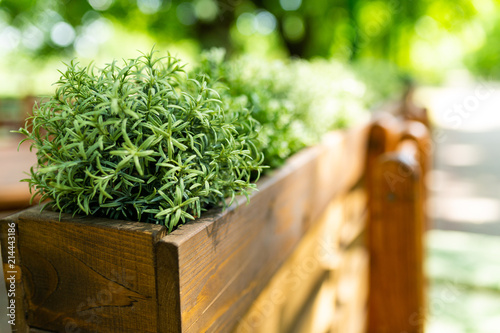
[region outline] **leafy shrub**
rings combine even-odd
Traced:
[[[213,78],[209,82],[211,86],[221,92],[224,101],[228,109],[244,107],[252,111],[252,116],[261,124],[256,128],[259,132],[258,150],[263,151],[265,158],[264,163],[274,168],[282,165],[289,156],[303,148],[317,143],[326,132],[336,129],[348,127],[368,117],[370,107],[389,97],[390,93],[386,89],[377,87],[370,75],[363,75],[367,71],[363,68],[354,70],[345,64],[332,60],[312,60],[267,61],[249,57],[240,57],[224,61],[225,53],[223,49],[213,49],[202,55],[201,65],[192,72]],[[389,90],[393,93],[397,93],[399,79],[396,73],[387,73],[384,83],[391,83]]]
[[[195,69],[197,73],[212,78],[211,86],[221,93],[224,102],[228,109],[239,108],[243,107],[250,110],[253,116],[261,124],[255,129],[259,132],[258,139],[258,149],[263,151],[265,159],[263,163],[273,168],[279,167],[285,159],[295,152],[307,146],[312,145],[315,141],[309,138],[308,128],[303,122],[304,113],[290,100],[291,86],[290,82],[293,78],[293,73],[281,62],[270,62],[249,58],[241,58],[228,61],[224,61],[224,49],[213,49],[203,55],[200,68]]]
[[[152,52],[119,65],[114,62],[99,70],[82,67],[72,61],[57,83],[55,95],[35,108],[31,128],[27,125],[20,130],[37,150],[38,166],[31,169],[31,178],[27,180],[36,194],[53,199],[53,206],[62,212],[98,215],[163,224],[171,230],[180,223],[196,218],[209,207],[225,204],[225,198],[233,198],[238,193],[247,194],[256,187],[250,180],[251,175],[259,175],[262,168],[262,157],[255,147],[256,122],[244,108],[233,107],[225,111],[219,94],[208,86],[205,78],[199,80],[188,78],[178,60],[170,56],[162,58],[154,57]]]

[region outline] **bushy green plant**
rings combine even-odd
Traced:
[[[300,105],[295,104],[290,99],[291,89],[293,85],[294,73],[290,72],[290,68],[280,61],[272,62],[247,57],[228,60],[224,59],[225,51],[221,49],[213,49],[203,54],[200,67],[194,71],[199,74],[206,75],[211,78],[210,84],[221,93],[222,98],[228,109],[247,108],[252,112],[252,116],[261,124],[256,129],[258,133],[258,149],[264,152],[265,159],[263,163],[273,168],[281,166],[285,159],[302,148],[314,144],[315,140],[311,136],[309,129],[304,123],[304,110],[300,110]]]
[[[364,80],[360,74],[345,64],[334,60],[307,60],[268,61],[247,56],[226,60],[224,49],[214,49],[203,54],[200,66],[194,72],[205,74],[212,79],[209,84],[222,93],[222,98],[228,109],[244,107],[252,111],[252,116],[260,122],[258,149],[264,152],[265,159],[264,163],[274,168],[280,166],[289,156],[303,148],[317,143],[326,132],[336,129],[348,127],[368,117],[370,107],[387,98],[388,93],[382,89],[376,89],[369,80]],[[384,78],[384,83],[398,81],[396,74],[388,73]],[[362,69],[358,71],[364,73]]]
[[[180,223],[199,217],[202,211],[216,205],[224,205],[226,197],[233,199],[238,192],[246,195],[256,187],[250,180],[251,175],[259,175],[262,168],[262,157],[254,145],[256,122],[243,107],[224,110],[219,94],[207,85],[206,78],[192,79],[185,74],[179,60],[171,56],[162,58],[153,56],[152,52],[118,65],[116,61],[101,69],[81,67],[75,62],[71,62],[57,83],[57,90],[53,96],[34,109],[32,124],[19,130],[37,151],[38,165],[31,169],[31,176],[28,180],[35,195],[53,199],[53,206],[62,212],[97,215],[149,222],[165,225],[171,230]]]

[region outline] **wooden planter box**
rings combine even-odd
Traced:
[[[423,181],[429,168],[432,149],[425,114],[421,109],[409,108],[417,113],[404,116],[380,115],[370,123],[350,130],[330,133],[320,145],[304,150],[290,159],[285,166],[260,181],[249,205],[242,199],[224,212],[215,210],[167,235],[165,228],[149,224],[85,217],[73,218],[53,212],[40,212],[36,207],[0,220],[1,247],[11,314],[15,314],[16,332],[301,332],[359,333],[397,332],[422,333],[424,324],[423,232],[426,226],[425,209],[426,188]]]
[[[16,327],[20,333],[33,329],[58,332],[228,332],[240,327],[245,315],[278,270],[290,256],[309,229],[327,216],[333,202],[358,184],[363,174],[368,128],[367,124],[346,131],[333,132],[319,145],[304,150],[292,157],[283,167],[258,182],[258,189],[247,206],[244,198],[225,211],[211,210],[202,218],[182,226],[168,235],[164,227],[150,224],[86,217],[73,217],[48,211],[40,213],[38,206],[0,220],[2,253],[6,279],[15,275],[15,283],[11,285],[13,279],[7,280],[7,291],[15,287]],[[347,228],[345,239],[352,233],[357,235],[359,231]]]

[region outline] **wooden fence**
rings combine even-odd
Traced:
[[[423,235],[427,224],[425,207],[426,195],[425,177],[429,169],[430,157],[430,139],[428,130],[423,123],[415,120],[399,120],[390,116],[385,116],[374,122],[370,135],[370,145],[368,150],[366,179],[368,198],[368,206],[367,247],[370,254],[368,312],[368,333],[401,332],[423,332],[425,321],[425,283],[423,271]]]

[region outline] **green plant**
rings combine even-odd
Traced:
[[[53,198],[53,206],[62,212],[102,216],[155,223],[165,225],[171,230],[180,223],[200,216],[201,212],[213,206],[226,204],[225,198],[233,199],[238,192],[247,195],[256,187],[250,180],[251,175],[260,175],[262,156],[254,146],[256,122],[244,108],[223,109],[219,94],[208,86],[205,79],[196,80],[186,76],[179,61],[170,55],[164,58],[154,57],[153,52],[125,62],[120,67],[115,61],[101,69],[81,67],[75,62],[70,63],[58,82],[56,94],[34,109],[31,127],[27,125],[19,130],[37,151],[38,165],[31,169],[31,178],[26,179],[34,191],[33,195],[39,194],[42,199]]]
[[[293,83],[294,75],[284,63],[278,61],[270,62],[249,57],[224,60],[225,53],[224,49],[213,49],[202,54],[202,60],[200,66],[194,70],[196,74],[209,77],[209,85],[220,92],[227,109],[245,108],[251,111],[253,117],[259,121],[258,132],[258,149],[264,152],[265,159],[263,163],[277,169],[290,155],[307,146],[314,144],[315,141],[310,139],[310,134],[300,118],[304,115],[290,99],[290,94]]]
[[[387,98],[388,93],[380,89],[376,89],[367,79],[360,79],[360,75],[344,63],[333,60],[308,60],[268,61],[247,56],[225,60],[225,52],[221,49],[213,49],[203,54],[200,65],[194,72],[205,74],[210,78],[209,85],[221,92],[222,98],[228,109],[245,107],[252,111],[252,115],[259,123],[258,149],[264,152],[265,164],[275,168],[283,164],[288,157],[302,148],[316,144],[324,134],[331,130],[348,127],[368,117],[370,107]],[[384,83],[397,81],[397,75],[387,73]],[[395,89],[391,92],[396,93]]]

